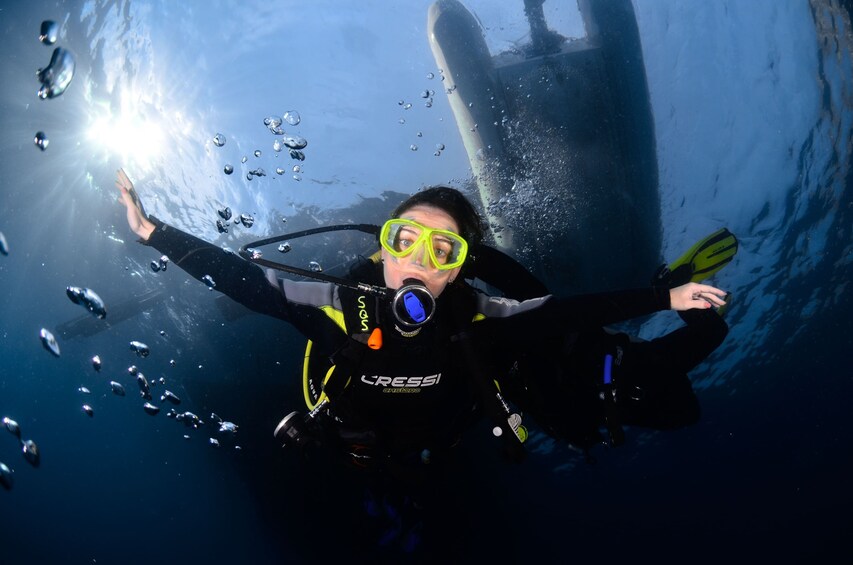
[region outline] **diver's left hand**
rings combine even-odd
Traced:
[[[725,300],[726,292],[713,286],[691,282],[670,290],[670,295],[671,309],[678,311],[682,311],[692,309],[706,309],[725,305]]]

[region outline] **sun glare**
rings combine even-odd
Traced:
[[[136,109],[130,108],[128,104],[122,104],[122,110],[117,114],[106,108],[104,113],[93,120],[88,130],[88,138],[91,143],[109,155],[119,157],[123,163],[131,163],[148,169],[160,152],[165,141],[162,130],[156,123],[145,117]]]

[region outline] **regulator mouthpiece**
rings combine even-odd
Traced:
[[[435,299],[422,281],[412,278],[403,280],[403,286],[395,292],[392,302],[392,310],[397,321],[408,329],[420,327],[431,319],[435,311]]]

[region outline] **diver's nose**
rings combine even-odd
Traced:
[[[428,269],[430,265],[429,255],[426,249],[422,243],[416,248],[410,256],[410,262],[415,265],[423,269]]]

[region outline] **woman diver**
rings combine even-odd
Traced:
[[[213,278],[216,289],[255,311],[289,321],[335,364],[315,396],[317,403],[304,422],[282,422],[276,434],[283,443],[312,444],[321,436],[339,444],[357,466],[411,469],[446,454],[482,411],[494,421],[494,435],[503,437],[508,453],[518,455],[527,432],[494,383],[495,372],[507,369],[502,360],[523,356],[556,332],[571,334],[667,309],[681,311],[724,306],[725,292],[712,286],[690,282],[671,288],[664,286],[563,298],[543,296],[522,301],[487,296],[464,282],[470,250],[480,249],[483,233],[479,213],[458,190],[439,186],[417,192],[398,206],[380,232],[380,262],[361,266],[356,274],[366,289],[382,289],[378,293],[346,288],[324,281],[291,281],[147,215],[126,173],[119,169],[116,183],[126,208],[129,227],[144,243],[169,256],[172,262],[197,279]],[[307,424],[309,439],[301,435]]]
[[[584,433],[576,435],[573,421],[561,417],[589,399],[599,407],[597,388],[584,381],[577,402],[559,406],[540,399],[562,397],[576,390],[575,380],[564,375],[583,346],[561,356],[570,340],[584,345],[585,336],[598,335],[602,326],[669,309],[692,315],[725,305],[723,290],[691,281],[673,287],[664,280],[648,288],[562,298],[530,292],[545,289],[510,258],[489,259],[496,251],[482,244],[483,224],[477,211],[459,190],[439,186],[419,191],[400,204],[379,231],[379,262],[363,261],[351,270],[350,277],[360,283],[343,285],[325,280],[297,281],[279,277],[248,251],[238,256],[147,215],[126,173],[119,169],[116,182],[131,230],[147,245],[168,256],[173,263],[198,280],[215,280],[215,289],[255,311],[287,321],[308,339],[315,364],[306,397],[308,415],[288,414],[274,431],[281,444],[299,446],[323,462],[328,456],[371,471],[368,490],[393,519],[391,528],[409,551],[411,538],[424,522],[441,531],[431,539],[446,539],[453,517],[433,503],[434,520],[423,518],[423,504],[434,499],[438,482],[446,476],[450,455],[466,430],[487,415],[509,458],[520,460],[527,433],[516,405],[530,411],[547,432],[584,447],[603,419],[612,435],[614,428],[601,408],[592,408],[591,419],[581,417]],[[557,364],[559,375],[537,386],[534,376],[542,358]],[[491,297],[465,281],[477,277],[504,291],[507,296]],[[700,360],[720,343],[714,338],[699,344]],[[579,371],[591,370],[581,362]]]

